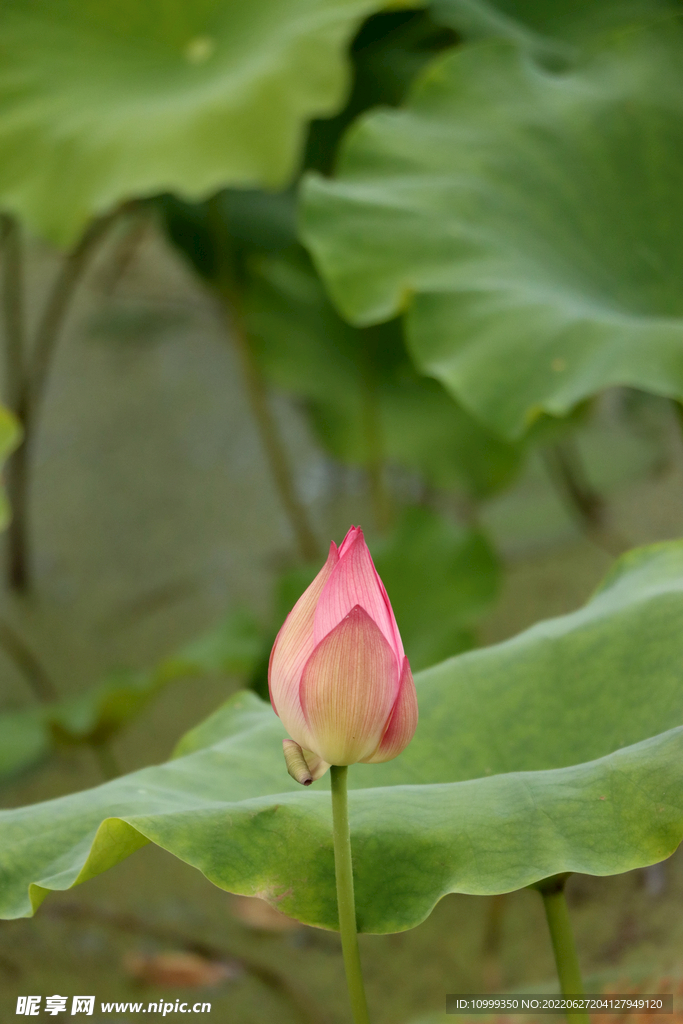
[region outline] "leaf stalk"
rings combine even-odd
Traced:
[[[30,591],[30,543],[28,525],[31,481],[31,463],[41,404],[45,393],[57,343],[76,289],[95,251],[121,211],[117,209],[104,216],[92,220],[74,249],[66,255],[42,312],[29,359],[26,350],[26,331],[23,304],[24,277],[20,226],[10,217],[3,218],[4,259],[3,264],[3,301],[6,339],[5,346],[6,401],[21,423],[23,430],[22,442],[10,457],[7,467],[7,486],[12,515],[8,533],[8,585],[17,593]]]
[[[584,990],[572,928],[565,895],[566,876],[556,876],[536,885],[542,897],[552,943],[562,995],[567,996],[579,996],[584,994]],[[590,1018],[586,1010],[568,1010],[567,1015],[571,1021],[583,1021],[590,1024]]]
[[[23,250],[21,229],[17,220],[6,213],[2,218],[3,261],[2,280],[2,293],[4,328],[4,401],[23,426],[25,418],[24,366],[25,335]],[[7,535],[7,573],[10,587],[19,591],[25,589],[27,557],[26,516],[23,506],[23,498],[25,493],[26,465],[25,439],[23,437],[19,447],[10,457],[5,473],[8,499],[12,513]]]
[[[321,554],[320,547],[310,524],[307,511],[298,493],[282,438],[269,403],[266,385],[251,346],[235,290],[228,290],[223,286],[220,293],[227,329],[240,362],[247,396],[258,431],[274,485],[296,540],[300,556],[305,561],[317,561]]]

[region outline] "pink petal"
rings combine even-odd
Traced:
[[[402,642],[388,596],[374,566],[361,529],[352,527],[345,538],[339,551],[339,561],[324,586],[315,612],[314,623],[314,637],[316,645],[341,622],[351,609],[357,606],[362,607],[376,624],[395,653],[398,667],[402,664],[404,653]]]
[[[312,739],[309,748],[330,764],[349,765],[369,755],[378,747],[398,693],[398,675],[395,655],[382,633],[364,609],[357,605],[318,645],[304,668],[300,690],[301,704]]]
[[[287,617],[277,636],[271,653],[268,673],[270,698],[274,711],[278,714],[290,735],[303,747],[308,746],[308,732],[299,700],[299,688],[302,672],[315,647],[313,624],[316,605],[324,585],[338,562],[338,551],[333,541],[326,563],[301,597]]]
[[[399,691],[384,736],[372,755],[363,759],[365,763],[376,763],[391,760],[403,751],[413,737],[418,722],[418,707],[415,687],[408,659],[404,658]]]
[[[359,534],[362,538],[362,529],[359,527],[351,526],[341,544],[339,548],[339,557],[341,558],[355,541]]]

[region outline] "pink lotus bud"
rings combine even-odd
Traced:
[[[271,703],[296,744],[331,765],[391,761],[408,745],[417,725],[417,702],[413,679],[387,593],[377,573],[360,528],[352,526],[338,550],[333,541],[326,564],[290,612],[277,637],[270,657],[269,680]]]

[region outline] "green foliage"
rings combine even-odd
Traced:
[[[254,253],[277,251],[287,248],[296,242],[295,196],[293,191],[267,192],[260,190],[225,189],[204,203],[190,203],[169,194],[154,199],[154,206],[159,210],[164,225],[172,241],[183,253],[200,276],[214,284],[226,263],[240,282],[247,273],[246,260]]]
[[[46,724],[58,741],[66,743],[100,743],[108,741],[124,726],[137,716],[166,680],[160,673],[139,673],[121,670],[113,673],[103,682],[80,695],[60,701],[44,710]]]
[[[418,375],[407,357],[399,321],[367,329],[354,328],[343,321],[332,307],[305,253],[296,248],[283,253],[267,255],[251,262],[252,278],[247,300],[247,320],[259,363],[271,383],[306,400],[317,436],[325,448],[342,462],[367,466],[385,460],[419,473],[431,486],[450,488],[455,486],[481,498],[507,484],[520,466],[521,448],[501,441],[448,396],[438,383]]]
[[[371,546],[375,564],[389,594],[412,670],[417,671],[476,645],[473,627],[477,620],[490,606],[497,595],[501,568],[498,558],[483,534],[477,530],[459,527],[426,508],[410,507],[402,510],[400,518],[390,537]]]
[[[406,352],[399,322],[363,330],[345,324],[331,304],[305,252],[296,243],[294,193],[225,190],[210,202],[192,205],[168,195],[157,201],[170,236],[202,277],[215,284],[226,262],[243,291],[247,325],[260,367],[270,383],[305,400],[313,429],[325,449],[343,463],[367,466],[387,461],[417,472],[432,486],[443,488],[457,487],[480,499],[508,484],[519,468],[522,456],[520,447],[501,440],[466,411],[436,382],[417,374]]]
[[[4,406],[0,406],[0,458],[4,462],[9,455],[18,445],[21,439],[21,428],[14,414]]]
[[[348,50],[352,72],[351,93],[343,109],[334,117],[314,121],[309,128],[304,164],[325,172],[332,169],[338,143],[345,129],[360,112],[379,104],[395,105],[402,101],[412,80],[433,55],[454,42],[456,36],[451,29],[434,23],[427,11],[407,9],[378,13],[364,22]],[[296,243],[295,191],[269,192],[256,189],[223,188],[217,195],[203,202],[191,203],[169,193],[154,200],[170,237],[202,277],[215,282],[221,263],[227,260],[237,278],[246,274],[245,261],[251,253],[280,251]]]
[[[0,75],[0,206],[24,219],[29,228],[61,245],[71,245],[92,217],[127,199],[171,190],[195,199],[228,185],[283,188],[297,169],[307,119],[334,113],[343,105],[349,81],[343,51],[360,20],[382,5],[375,0],[253,0],[249,4],[216,0],[149,0],[144,5],[128,0],[90,2],[15,0],[0,10],[3,59]]]
[[[422,921],[439,898],[450,891],[484,894],[511,890],[559,872],[617,873],[660,860],[675,850],[683,835],[683,708],[680,685],[681,640],[683,623],[683,542],[644,548],[623,558],[590,602],[576,613],[543,623],[501,645],[457,657],[417,676],[421,718],[415,738],[400,758],[383,765],[357,765],[350,770],[350,808],[360,929],[378,932],[406,929]],[[182,740],[175,759],[88,791],[0,814],[1,913],[7,918],[31,914],[50,889],[66,889],[112,866],[148,840],[172,852],[228,891],[263,896],[285,912],[317,926],[336,927],[336,912],[329,798],[324,779],[309,791],[296,786],[284,770],[279,719],[252,694],[240,694]]]
[[[316,434],[328,451],[343,462],[373,467],[387,460],[419,472],[431,486],[463,488],[478,498],[504,486],[518,469],[521,453],[516,447],[502,442],[448,397],[441,386],[417,375],[407,357],[398,325],[361,332],[346,325],[333,310],[305,254],[296,246],[295,191],[277,193],[227,189],[203,203],[190,204],[168,194],[155,201],[170,236],[202,277],[221,288],[228,273],[233,296],[246,294],[247,318],[264,374],[272,381],[306,400]],[[454,42],[454,33],[436,25],[425,11],[406,10],[378,14],[366,21],[350,48],[355,82],[346,108],[335,118],[317,122],[311,127],[306,160],[317,167],[330,168],[342,130],[358,112],[376,103],[399,103],[416,74],[433,54]]]
[[[263,637],[263,629],[253,615],[245,607],[238,607],[227,614],[224,619],[202,636],[184,646],[178,654],[164,662],[166,674],[178,675],[219,674],[243,675],[250,672],[260,655]]]
[[[19,711],[9,711],[0,715],[0,782],[4,782],[23,772],[36,767],[58,747],[66,745],[97,745],[108,742],[121,729],[136,717],[166,681],[159,672],[137,673],[130,671],[119,671],[112,674],[104,680],[78,696],[38,705]]]
[[[189,643],[148,671],[118,670],[81,694],[23,710],[0,713],[0,782],[36,766],[58,747],[66,745],[99,745],[109,741],[139,715],[153,698],[168,684],[178,679],[214,675],[249,675],[262,655],[264,643],[264,631],[246,610],[238,608],[228,614],[225,619],[202,636]]]
[[[50,736],[44,720],[41,706],[13,712],[6,712],[0,715],[0,782],[34,766],[46,757],[50,750]]]
[[[676,0],[601,0],[600,4],[591,0],[552,0],[551,4],[544,0],[433,0],[431,7],[432,17],[438,22],[451,26],[467,38],[502,37],[521,44],[531,49],[538,57],[576,58],[579,44],[586,45],[596,36],[646,20],[656,21],[680,13],[680,7]]]
[[[356,122],[345,140],[336,181],[311,175],[304,190],[303,234],[333,298],[348,319],[359,325],[379,324],[405,311],[407,344],[419,368],[442,382],[464,405],[502,435],[517,438],[542,411],[562,416],[580,401],[610,385],[629,385],[679,399],[683,397],[681,246],[683,227],[683,134],[683,43],[679,27],[673,22],[663,31],[633,31],[615,36],[574,72],[551,73],[507,41],[469,45],[432,63],[415,88],[406,110],[373,112]]]
[[[5,407],[0,405],[0,469],[7,459],[20,443],[22,434],[21,427],[15,416]],[[0,488],[0,531],[6,528],[11,518],[11,511],[4,488]]]
[[[428,10],[395,10],[376,14],[363,23],[349,50],[353,73],[352,90],[344,109],[334,117],[315,121],[310,126],[304,164],[325,173],[332,173],[338,144],[346,128],[362,112],[376,106],[396,106],[403,101],[412,82],[426,64],[439,52],[457,42],[457,36],[444,16],[435,21],[431,4]]]

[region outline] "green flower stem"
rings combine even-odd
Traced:
[[[360,962],[357,934],[351,849],[348,816],[347,783],[348,766],[331,766],[331,780],[335,866],[337,895],[340,930],[347,982],[354,1024],[370,1024]]]
[[[570,919],[564,891],[566,877],[556,877],[545,881],[537,886],[542,896],[552,942],[562,995],[582,995],[584,991]],[[573,1020],[582,1020],[589,1023],[590,1019],[588,1014],[585,1010],[567,1011],[568,1016]]]

